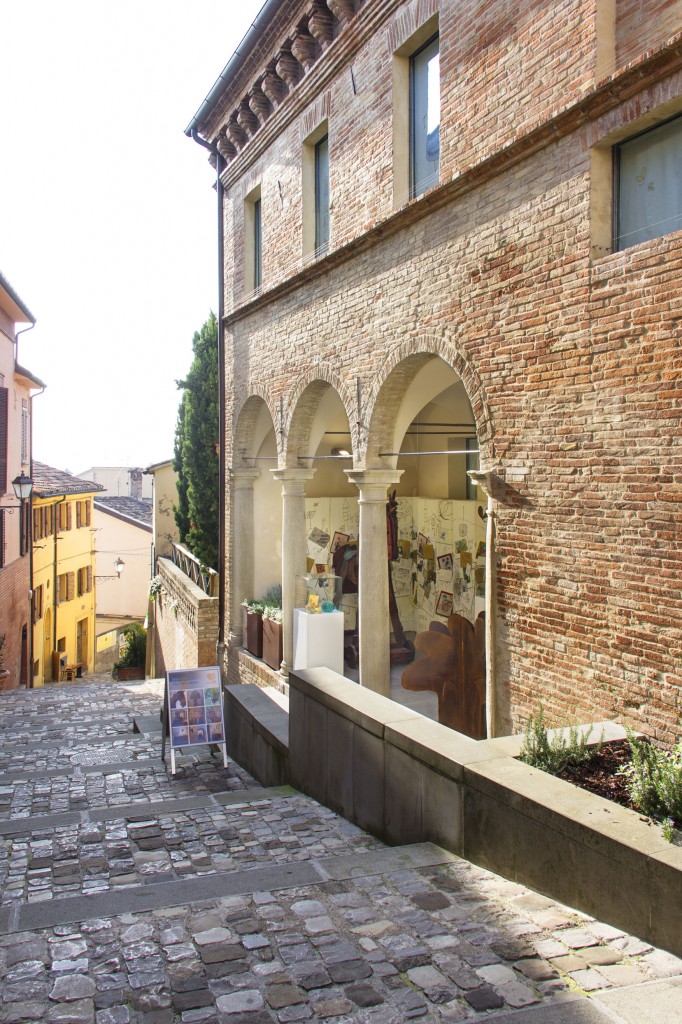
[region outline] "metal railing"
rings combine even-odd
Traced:
[[[195,555],[182,545],[176,542],[172,542],[172,562],[199,587],[207,596],[214,597],[218,596],[219,577],[216,571],[202,563]]]

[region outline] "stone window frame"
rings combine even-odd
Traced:
[[[262,257],[262,198],[261,185],[257,184],[246,196],[244,202],[244,294],[259,293],[262,287],[262,270],[263,266]]]
[[[304,258],[313,258],[323,255],[329,250],[331,235],[331,212],[332,212],[329,133],[329,122],[325,117],[303,141],[301,159],[302,183],[302,241]],[[325,242],[318,246],[318,146],[326,137],[328,145],[327,151],[328,155],[327,162],[330,180],[328,208],[329,222],[328,236]]]
[[[618,127],[594,141],[590,148],[590,257],[594,261],[629,250],[631,246],[617,246],[617,205],[618,199],[616,166],[617,162],[617,148],[655,128],[682,116],[682,95],[673,99]],[[668,233],[663,233],[658,238],[666,238]]]
[[[613,166],[614,179],[613,188],[613,251],[622,251],[642,241],[651,241],[679,230],[679,227],[669,227],[659,231],[650,238],[631,241],[626,240],[621,233],[621,219],[624,203],[624,199],[621,193],[621,167],[623,156],[623,151],[628,149],[631,144],[668,126],[676,125],[676,146],[682,148],[682,115],[678,114],[656,125],[646,128],[615,145],[613,151],[614,155]],[[640,227],[639,231],[643,231],[656,226],[651,224]],[[663,196],[666,205],[670,197],[669,193]]]
[[[412,58],[416,55],[437,38],[440,46],[439,15],[435,13],[393,52],[392,58],[393,134],[393,201],[394,209],[398,209],[411,199],[419,197],[414,192],[412,182],[413,144],[411,123],[412,115]]]

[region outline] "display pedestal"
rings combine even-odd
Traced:
[[[342,675],[343,670],[344,613],[340,611],[326,613],[310,614],[302,609],[294,609],[294,641],[293,670],[321,667],[327,667]]]

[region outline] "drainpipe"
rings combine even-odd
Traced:
[[[224,631],[225,617],[225,558],[226,554],[225,531],[225,509],[226,487],[225,460],[225,354],[224,331],[224,277],[223,254],[224,231],[223,226],[223,201],[224,195],[221,176],[225,163],[216,146],[201,138],[195,126],[189,132],[193,140],[213,154],[216,160],[216,179],[218,230],[218,348],[219,372],[219,568],[218,638],[216,648],[216,658],[222,677],[225,653]]]

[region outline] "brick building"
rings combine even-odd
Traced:
[[[497,734],[516,729],[541,700],[550,721],[623,716],[667,743],[679,738],[682,676],[680,375],[682,224],[682,3],[656,0],[559,0],[555,3],[462,0],[269,0],[186,131],[209,148],[218,170],[223,252],[225,579],[222,628],[229,679],[252,679],[251,663],[241,650],[241,602],[281,578],[284,597],[284,672],[291,660],[294,577],[312,563],[330,563],[335,534],[360,540],[359,594],[343,613],[358,624],[361,684],[388,692],[389,630],[384,507],[388,488],[397,488],[402,551],[392,575],[401,616],[413,633],[457,610],[472,621],[485,607],[488,725]]]
[[[10,672],[6,685],[12,688],[31,683],[31,572],[30,499],[22,504],[17,498],[12,483],[21,475],[31,477],[32,459],[31,452],[32,392],[45,385],[20,364],[18,356],[19,336],[35,324],[35,318],[5,278],[0,273],[0,636],[4,636],[3,656],[5,669]]]

